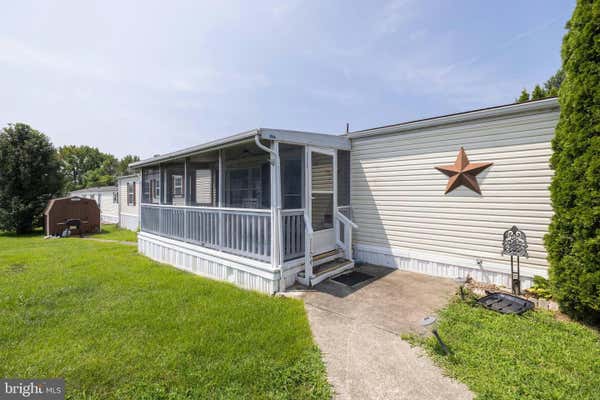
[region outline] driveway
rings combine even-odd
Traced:
[[[399,337],[404,333],[420,333],[419,320],[444,306],[458,287],[452,280],[381,267],[363,265],[357,270],[373,275],[375,279],[351,288],[328,280],[318,285],[312,290],[291,291],[287,294],[304,300],[315,341],[322,351],[330,381],[334,387],[336,399],[457,399],[472,399],[473,396],[466,386],[443,375],[443,371],[432,363],[422,350],[413,348]]]

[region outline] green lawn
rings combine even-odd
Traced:
[[[116,224],[102,224],[100,233],[94,234],[90,237],[113,240],[122,241],[137,242],[137,232],[132,231],[127,229],[123,229],[119,228]]]
[[[136,249],[131,246],[76,239],[43,239],[38,236],[20,237],[0,235],[0,376],[29,378],[65,377],[68,398],[103,399],[139,399],[262,398],[277,399],[330,398],[330,392],[320,355],[313,341],[302,303],[292,299],[268,296],[242,290],[228,284],[209,280],[156,263],[136,254]]]
[[[453,353],[449,356],[443,356],[435,339],[431,337],[420,343],[449,374],[468,385],[479,399],[493,400],[512,399],[571,399],[600,399],[600,336],[597,332],[578,323],[559,321],[549,312],[528,312],[521,316],[504,315],[478,307],[474,307],[468,302],[455,301],[440,313],[439,333]]]

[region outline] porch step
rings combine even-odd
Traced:
[[[304,270],[298,273],[297,280],[302,284],[309,286],[313,286],[329,278],[337,275],[354,267],[354,261],[339,257],[335,259],[322,264],[318,266],[313,266],[313,275],[310,279],[306,279]]]
[[[341,257],[342,252],[341,249],[337,248],[336,249],[326,252],[315,255],[312,257],[313,263],[313,267],[316,267],[327,263],[337,259]]]

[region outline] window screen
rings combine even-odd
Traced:
[[[338,150],[337,153],[338,160],[337,165],[337,178],[338,194],[337,196],[338,206],[346,206],[350,205],[350,175],[351,171],[350,158],[350,152],[343,150]]]
[[[279,149],[281,168],[281,178],[283,209],[294,209],[303,208],[304,178],[304,147],[295,145],[280,144]]]

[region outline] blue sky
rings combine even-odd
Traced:
[[[14,1],[3,5],[0,20],[0,123],[25,122],[50,136],[55,145],[88,144],[119,156],[132,153],[147,157],[257,127],[283,128],[329,133],[343,133],[347,121],[353,130],[512,102],[522,89],[544,81],[560,67],[560,47],[565,25],[574,7],[574,0],[482,1],[432,1],[406,0],[350,2],[346,1],[153,1],[125,2],[104,0],[95,2],[69,1],[44,2]]]

